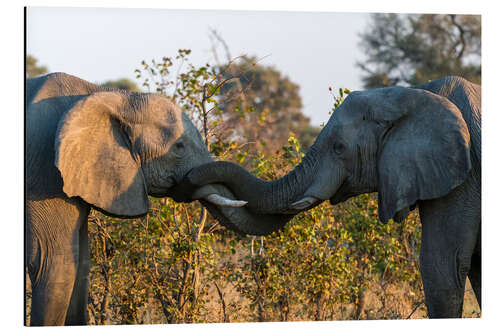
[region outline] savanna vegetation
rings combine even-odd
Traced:
[[[376,195],[364,194],[333,207],[327,202],[298,215],[281,230],[265,237],[239,235],[219,225],[199,203],[177,203],[168,198],[151,198],[150,213],[143,218],[124,220],[111,218],[94,211],[89,220],[91,263],[88,311],[91,325],[112,324],[185,323],[421,318],[427,317],[419,271],[420,223],[416,210],[404,222],[383,224],[378,220]],[[299,162],[319,132],[300,111],[302,106],[297,84],[274,68],[260,65],[257,57],[227,57],[226,61],[196,66],[189,61],[190,50],[180,49],[176,55],[142,62],[134,73],[143,86],[139,87],[129,81],[108,81],[108,86],[166,94],[186,112],[197,126],[212,154],[218,159],[240,163],[258,177],[269,179],[280,177],[290,171]],[[463,317],[479,317],[480,313],[471,288],[467,285]],[[389,77],[380,77],[380,70],[374,70],[365,79],[366,85],[383,85],[396,79],[391,76],[399,71],[385,71]],[[348,89],[330,90],[332,95],[331,114],[349,93]],[[392,24],[381,24],[374,34],[383,28],[401,31],[398,21],[390,16],[380,17]],[[427,72],[415,65],[410,78],[398,78],[397,82],[412,82]],[[466,19],[449,16],[446,22],[453,25]],[[412,30],[423,18],[414,17],[410,21]],[[364,41],[373,48],[374,42],[365,34]],[[383,48],[386,39],[382,34],[378,38]],[[415,46],[413,39],[409,37],[404,41]],[[471,69],[471,73],[480,75],[480,71]]]

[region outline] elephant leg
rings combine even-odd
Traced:
[[[419,204],[422,224],[422,243],[420,256],[421,272],[427,309],[430,318],[458,318],[462,316],[462,311],[466,278],[471,268],[471,260],[479,231],[480,217],[473,213],[468,204],[449,198],[426,201]]]
[[[88,289],[89,283],[88,279],[90,267],[90,259],[88,239],[88,221],[86,220],[81,223],[79,235],[79,257],[76,280],[74,285],[70,303],[66,317],[65,325],[86,325],[88,321],[88,313],[87,309],[88,299]]]
[[[88,217],[88,208],[82,210],[82,205],[76,200],[55,198],[43,201],[28,202],[27,255],[28,270],[32,286],[32,300],[30,326],[55,326],[64,325],[66,321],[66,316],[77,277],[79,259],[79,233],[81,222]]]
[[[72,259],[68,259],[73,255],[69,252],[67,253],[59,252],[51,261],[49,268],[32,287],[32,305],[30,326],[59,326],[65,323],[67,309],[69,305],[74,282],[76,278],[76,266]]]
[[[472,256],[471,261],[471,268],[468,275],[470,281],[480,309],[481,307],[481,258],[480,243],[479,239],[476,246],[476,250]]]

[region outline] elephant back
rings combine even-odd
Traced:
[[[45,99],[66,96],[88,95],[95,92],[112,90],[110,88],[102,87],[65,73],[57,72],[41,76],[27,79],[26,86],[26,96],[28,105],[38,102]]]

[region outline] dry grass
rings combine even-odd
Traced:
[[[427,318],[426,307],[422,300],[415,302],[416,297],[415,292],[408,284],[390,285],[383,291],[378,283],[372,282],[364,297],[364,307],[359,317],[362,320],[389,319],[420,319]],[[207,323],[232,322],[256,322],[256,313],[250,309],[249,300],[243,297],[231,283],[225,283],[218,286],[222,295],[222,299],[217,290],[215,284],[210,285],[207,298],[206,309],[202,315],[202,322]],[[156,299],[152,299],[139,311],[143,313],[141,321],[146,324],[165,324],[165,319],[160,309],[160,305]],[[467,278],[462,318],[480,318],[481,313],[473,291]],[[356,307],[352,304],[340,304],[335,308],[329,309],[330,313],[328,320],[349,320],[356,319],[355,313]],[[291,304],[289,321],[305,321],[310,320],[296,305]],[[27,322],[29,325],[29,314],[31,303],[31,284],[27,275],[26,280],[26,294]],[[120,323],[111,320],[106,324],[116,324]],[[95,323],[94,319],[89,317],[89,324]],[[236,260],[234,255],[230,260]]]

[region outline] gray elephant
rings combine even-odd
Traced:
[[[428,314],[431,318],[446,317],[461,317],[466,277],[470,280],[477,299],[481,305],[481,87],[458,77],[447,77],[414,87],[391,87],[351,93],[334,113],[300,164],[283,178],[268,182],[258,179],[236,165],[224,162],[216,162],[193,169],[179,185],[189,192],[205,184],[221,182],[229,187],[239,200],[248,201],[247,208],[255,213],[285,215],[312,208],[326,199],[335,204],[362,193],[378,192],[379,218],[383,223],[391,219],[403,221],[413,209],[418,206],[422,225],[422,243],[420,255],[421,271]]]
[[[25,243],[26,265],[32,285],[31,325],[73,325],[86,324],[89,264],[88,233],[87,219],[91,206],[110,216],[129,218],[145,215],[148,210],[148,195],[159,197],[169,196],[179,201],[191,201],[199,199],[224,226],[247,233],[268,233],[281,227],[292,216],[280,214],[254,214],[243,206],[245,202],[236,200],[227,188],[216,184],[192,188],[189,193],[177,187],[177,183],[193,168],[213,161],[199,133],[184,113],[164,96],[157,94],[132,93],[101,87],[64,73],[56,73],[26,80],[26,214]]]

